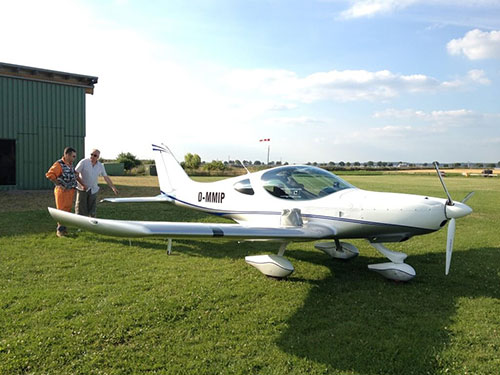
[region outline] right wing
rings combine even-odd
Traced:
[[[74,226],[100,234],[123,237],[136,237],[161,236],[171,238],[203,238],[226,237],[234,239],[273,240],[303,241],[333,238],[336,233],[335,229],[317,224],[306,224],[300,227],[248,227],[237,224],[203,223],[177,222],[133,221],[129,221],[93,218],[74,214],[48,207],[49,213],[58,223]]]

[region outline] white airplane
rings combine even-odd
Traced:
[[[112,220],[86,217],[50,208],[49,212],[56,221],[105,235],[128,237],[164,236],[168,238],[168,250],[170,254],[172,239],[187,238],[225,238],[255,241],[276,241],[282,244],[277,255],[246,256],[245,261],[269,277],[284,278],[294,271],[293,265],[283,256],[289,242],[327,240],[331,241],[315,243],[315,247],[334,258],[347,259],[357,256],[360,251],[353,245],[339,240],[346,239],[366,239],[373,247],[391,261],[367,266],[391,280],[408,281],[416,275],[414,268],[405,263],[406,254],[389,250],[382,243],[405,241],[415,236],[434,232],[448,224],[445,273],[449,272],[455,229],[455,219],[469,215],[473,210],[464,203],[472,196],[473,192],[468,194],[462,202],[453,202],[435,162],[436,169],[448,199],[396,193],[365,191],[356,187],[327,171],[316,167],[302,165],[282,166],[214,182],[207,183],[191,181],[166,145],[153,145],[161,194],[155,197],[111,198],[103,200],[110,202],[167,202],[231,219],[237,223],[198,223]]]

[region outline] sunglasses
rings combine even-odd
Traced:
[[[98,157],[100,155],[96,154],[91,154],[90,156],[94,157]]]

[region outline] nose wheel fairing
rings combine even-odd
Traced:
[[[337,240],[334,242],[321,242],[314,244],[315,248],[324,252],[329,255],[333,258],[346,260],[351,259],[359,255],[359,250],[353,245],[349,243],[343,242]]]
[[[383,255],[388,258],[391,262],[368,265],[368,269],[374,271],[391,280],[400,281],[408,281],[412,279],[416,276],[416,272],[413,267],[403,262],[407,258],[407,254],[390,250],[380,243],[369,242],[371,246],[372,246]]]

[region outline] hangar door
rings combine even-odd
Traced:
[[[0,185],[16,185],[16,141],[13,139],[0,139]]]

